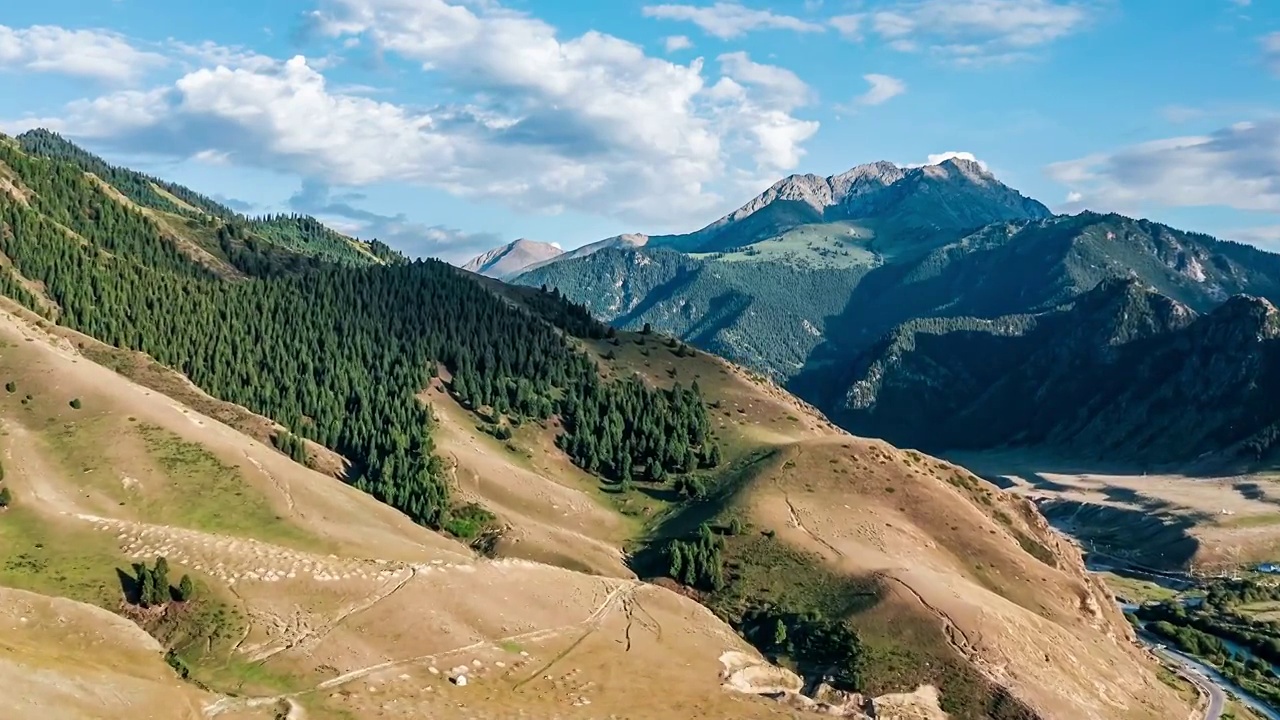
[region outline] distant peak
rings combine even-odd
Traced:
[[[927,177],[935,179],[962,179],[982,185],[995,181],[995,177],[978,162],[970,159],[952,157],[933,165],[924,165],[917,170]]]
[[[907,171],[891,162],[882,160],[858,165],[844,172],[826,179],[831,184],[837,187],[848,184],[855,184],[861,181],[878,181],[883,184],[890,184],[902,178]]]

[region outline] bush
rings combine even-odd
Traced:
[[[71,408],[77,410],[81,409],[82,405],[80,398],[76,398],[71,400],[69,404]]]
[[[5,386],[6,391],[11,394],[16,392],[16,383],[12,381],[8,381]]]
[[[468,504],[451,510],[443,525],[443,529],[461,539],[472,539],[476,537],[491,523],[496,520],[496,516],[485,508],[475,503]]]
[[[0,488],[0,508],[6,508],[11,504],[12,500],[11,491],[6,487]]]

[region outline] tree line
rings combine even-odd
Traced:
[[[352,462],[347,481],[428,526],[442,527],[452,506],[444,465],[433,451],[431,411],[416,398],[438,363],[462,379],[454,390],[469,401],[540,419],[559,412],[566,430],[560,441],[576,463],[591,471],[618,478],[637,470],[675,472],[696,466],[707,442],[709,424],[697,390],[656,391],[637,381],[607,383],[600,378],[594,361],[576,349],[560,328],[598,338],[608,332],[582,309],[546,292],[516,305],[438,260],[354,268],[325,264],[233,282],[221,279],[180,252],[144,214],[114,200],[73,165],[25,155],[10,144],[0,142],[0,158],[33,192],[27,204],[0,193],[0,250],[23,276],[43,283],[46,295],[60,306],[59,322],[117,347],[144,352],[182,373],[214,397],[241,404],[282,424],[288,432],[334,450]],[[282,435],[283,451],[298,454],[297,443]]]

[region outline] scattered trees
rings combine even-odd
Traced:
[[[706,523],[700,526],[696,539],[688,540],[672,540],[667,549],[668,576],[691,587],[714,591],[720,590],[724,586],[723,567],[723,540],[715,535]]]
[[[286,430],[277,430],[272,436],[272,444],[281,452],[288,456],[295,462],[306,465],[308,457],[305,441],[300,437]]]
[[[137,604],[144,608],[164,605],[174,598],[184,603],[195,597],[195,586],[189,575],[183,575],[176,590],[170,586],[168,576],[169,569],[166,557],[160,556],[155,559],[154,566],[150,567],[144,562],[134,564],[135,580],[137,595]]]

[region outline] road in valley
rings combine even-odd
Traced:
[[[1229,693],[1260,716],[1269,720],[1280,720],[1280,713],[1248,693],[1217,671],[1191,656],[1163,645],[1159,638],[1141,629],[1136,633],[1139,640],[1148,647],[1159,657],[1171,663],[1180,675],[1207,693],[1209,697],[1209,703],[1204,720],[1219,720],[1225,708],[1226,697]]]

